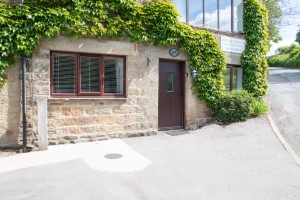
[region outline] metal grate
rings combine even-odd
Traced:
[[[116,153],[112,153],[110,154],[106,154],[104,157],[108,159],[119,159],[123,157],[123,155],[121,154]]]

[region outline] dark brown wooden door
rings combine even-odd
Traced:
[[[182,62],[168,61],[160,61],[159,68],[159,91],[158,114],[158,124],[159,130],[176,129],[183,128],[183,87],[182,85],[183,77],[182,69],[183,71],[183,66]]]

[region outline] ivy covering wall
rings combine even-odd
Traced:
[[[104,36],[114,39],[126,38],[130,41],[156,45],[175,45],[189,54],[189,65],[196,69],[198,73],[194,81],[193,88],[199,98],[205,100],[211,108],[216,109],[218,100],[224,96],[223,73],[226,67],[224,54],[220,49],[219,45],[212,33],[206,30],[198,30],[178,21],[179,15],[173,4],[164,0],[147,1],[142,4],[134,0],[105,0],[101,1],[93,0],[33,0],[21,5],[7,4],[0,0],[0,85],[5,84],[3,76],[7,68],[12,65],[15,59],[24,56],[30,56],[38,46],[41,39],[57,37],[61,34],[74,38],[86,36],[93,36],[99,39]],[[245,32],[248,41],[246,49],[242,59],[242,64],[244,68],[244,80],[243,84],[246,89],[257,96],[265,95],[266,88],[266,64],[264,56],[268,47],[261,47],[268,44],[266,30],[267,22],[265,10],[257,0],[247,0],[244,8]]]
[[[256,97],[259,98],[263,97],[266,94],[268,86],[267,79],[268,71],[268,67],[267,60],[265,56],[269,50],[270,46],[268,30],[268,13],[264,5],[257,0],[247,0],[244,4],[244,31],[247,41],[246,48],[242,56],[241,60],[241,64],[243,68],[243,88],[249,92]]]

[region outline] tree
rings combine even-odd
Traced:
[[[299,29],[296,35],[296,40],[295,40],[300,46],[300,29]]]
[[[279,4],[279,2],[282,0],[263,0],[264,6],[265,4],[267,11],[268,9],[268,17],[269,25],[268,23],[269,35],[269,39],[274,42],[276,43],[281,40],[282,40],[281,36],[279,34],[279,29],[277,26],[280,22],[282,14],[282,10]]]

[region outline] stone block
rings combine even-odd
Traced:
[[[64,103],[65,106],[70,106],[71,107],[79,105],[82,105],[78,103],[81,103],[81,100],[77,99],[67,99],[65,100],[59,100]]]
[[[72,116],[72,114],[71,107],[62,107],[61,110],[62,115],[65,116]],[[55,107],[58,108],[60,107]]]
[[[147,89],[141,89],[140,94],[142,96],[148,96],[149,92]]]
[[[117,125],[114,125],[110,126],[106,126],[106,131],[110,132],[123,131],[124,131],[124,126]]]
[[[49,102],[49,107],[54,106],[64,106],[65,104],[65,102],[61,100],[56,100],[50,99]]]
[[[75,123],[73,125],[81,126],[93,124],[92,120],[91,119],[93,118],[86,116],[87,117],[80,116],[76,116],[78,117],[74,117],[73,119]]]
[[[58,141],[54,140],[49,140],[48,143],[50,145],[57,145],[58,143]]]
[[[78,139],[78,136],[71,135],[68,135],[61,137],[66,140],[73,140]]]
[[[140,92],[140,89],[136,88],[131,88],[128,90],[128,94],[131,95],[135,96],[139,96]]]
[[[141,133],[137,132],[133,132],[135,133],[129,133],[126,135],[128,138],[132,137],[136,137],[141,136]]]
[[[111,125],[115,124],[116,122],[115,117],[114,116],[106,115],[101,117],[102,121],[101,119],[102,124]]]
[[[34,59],[33,61],[34,63],[32,69],[33,69],[32,72],[35,73],[49,73],[50,69],[50,63],[48,59]],[[30,69],[29,71],[31,71]]]
[[[57,119],[56,117],[56,119],[52,121],[53,120],[49,119],[49,124],[51,120],[51,124],[57,126],[57,127],[68,126],[73,126],[78,125],[76,118],[63,118]]]
[[[61,140],[57,143],[60,145],[69,143],[69,142],[65,140]]]
[[[42,86],[38,88],[34,88],[33,90],[33,94],[36,95],[49,95],[50,94],[50,90],[49,86]]]
[[[0,105],[8,106],[8,98],[3,96],[0,96]]]
[[[147,107],[148,105],[148,99],[146,98],[137,98],[137,104],[143,107]]]
[[[75,144],[82,143],[90,142],[93,140],[88,139],[81,138],[74,140],[73,140],[70,142]]]
[[[61,111],[60,107],[48,107],[48,117],[52,117],[61,116]]]
[[[108,132],[108,137],[109,139],[120,138],[125,138],[123,134],[119,133]]]
[[[49,134],[49,138],[47,139],[54,140],[59,140],[63,137],[61,135],[53,134]]]
[[[136,123],[131,123],[133,124],[127,124],[124,126],[124,130],[127,131],[136,130],[136,125],[137,127]]]
[[[58,129],[57,127],[56,133],[60,135],[63,135],[70,132],[68,127],[59,127]]]
[[[81,127],[81,128],[84,134],[85,133],[94,133],[96,129],[95,130],[95,126],[85,126]]]
[[[136,114],[140,114],[144,113],[145,110],[141,107],[139,106],[130,106],[129,109],[129,113]]]
[[[95,132],[101,133],[106,131],[106,126],[104,125],[99,125],[101,126],[97,125],[95,127]]]
[[[99,114],[98,109],[94,108],[96,107],[92,105],[88,106],[85,106],[84,109],[86,115],[91,115],[98,114],[98,112]]]
[[[100,115],[108,115],[112,114],[112,107],[110,106],[96,106],[95,108],[95,112]]]
[[[43,81],[43,82],[47,81],[49,83],[50,79],[50,74],[48,73],[33,73],[32,75],[34,78],[36,83],[38,81]],[[48,84],[49,89],[50,87]]]
[[[113,106],[112,110],[112,114],[127,114],[128,113],[129,107],[125,106]]]
[[[82,130],[81,127],[69,127],[69,133],[74,134],[80,134],[84,132]]]
[[[108,137],[106,136],[98,136],[94,138],[94,141],[99,141],[108,140]]]
[[[96,103],[99,105],[99,104],[102,105],[110,106],[115,105],[116,102],[114,101],[116,100],[112,100],[107,99],[103,100],[103,102]]]

